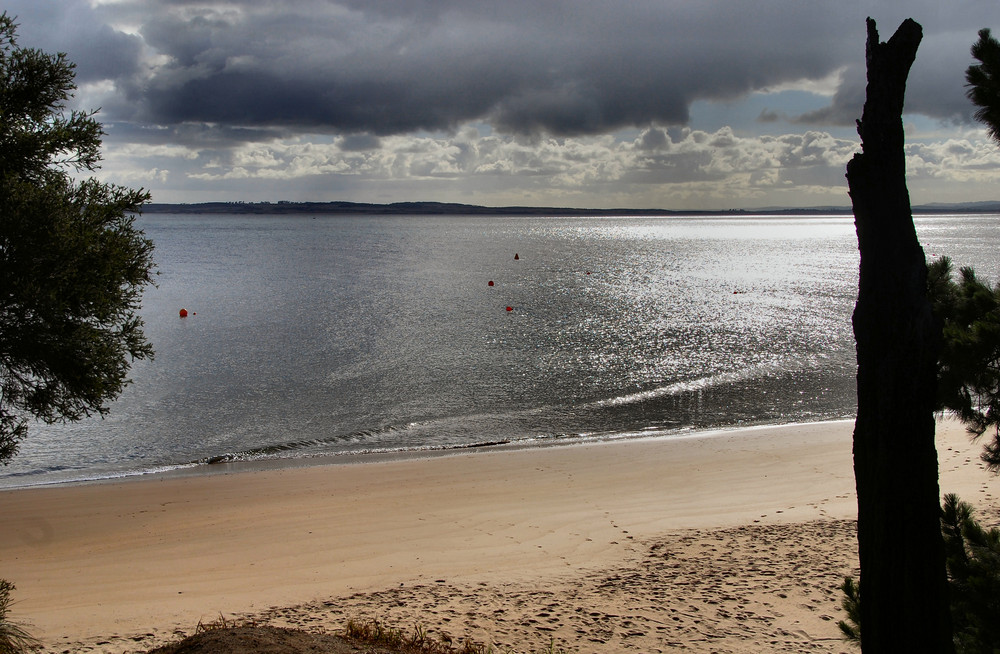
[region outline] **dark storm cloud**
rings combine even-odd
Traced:
[[[724,0],[608,2],[589,0],[340,0],[241,1],[121,0],[92,7],[84,1],[18,0],[25,29],[43,47],[67,51],[79,65],[80,80],[112,80],[117,96],[105,103],[105,118],[170,126],[192,124],[239,127],[271,135],[271,129],[379,136],[452,129],[480,120],[505,133],[568,136],[604,133],[628,126],[683,125],[694,100],[732,100],[753,91],[807,78],[820,79],[845,68],[844,80],[829,107],[797,117],[799,121],[816,125],[850,125],[858,117],[864,92],[863,59],[866,14],[886,12],[862,2],[819,3],[784,0],[757,2]],[[961,76],[975,31],[998,12],[983,4],[980,12],[941,8],[921,0],[879,23],[885,39],[906,16],[931,13],[908,97],[908,109],[944,119],[967,119]],[[935,19],[948,29],[938,36]],[[57,23],[46,35],[41,26]]]
[[[377,150],[381,145],[378,138],[367,134],[350,134],[341,138],[338,144],[341,151],[346,152],[362,152],[366,151]]]
[[[836,125],[841,126],[854,125],[856,120],[860,118],[866,95],[866,85],[865,70],[863,66],[853,65],[846,68],[836,92],[829,106],[792,118],[792,122],[809,125]]]
[[[940,34],[928,34],[926,30],[908,79],[904,111],[950,122],[970,122],[973,108],[965,96],[965,69],[973,62],[969,50],[976,37],[976,29],[969,28]],[[841,83],[828,107],[796,117],[793,122],[817,125],[853,125],[860,116],[866,93],[866,71],[862,60],[848,66],[844,72]],[[891,36],[896,25],[880,27],[880,40],[885,41]]]
[[[26,2],[22,0],[5,3],[5,11],[16,19],[18,26],[18,38],[21,45],[52,53],[64,51],[76,66],[77,82],[81,84],[95,81],[121,79],[135,74],[138,70],[138,64],[142,43],[140,39],[112,28],[85,3],[75,1],[37,0]]]
[[[734,98],[762,85],[827,74],[837,66],[843,39],[833,31],[817,33],[829,12],[803,8],[794,0],[780,3],[788,20],[806,23],[788,31],[799,41],[804,31],[812,32],[810,47],[790,58],[786,49],[777,50],[768,24],[750,3],[471,2],[372,1],[338,3],[289,2],[270,10],[262,3],[150,3],[125,3],[116,9],[136,17],[138,33],[160,61],[148,77],[119,80],[135,112],[129,118],[164,124],[191,122],[253,126],[277,125],[317,131],[387,135],[423,130],[448,130],[468,121],[487,121],[506,133],[594,134],[632,125],[686,123],[690,101],[700,98]]]
[[[209,125],[198,123],[184,123],[170,126],[160,125],[149,125],[132,122],[116,122],[102,121],[108,132],[104,140],[111,143],[140,143],[152,145],[175,144],[200,149],[227,148],[243,144],[270,141],[288,137],[292,135],[288,130],[269,127],[242,127],[234,125]],[[106,112],[101,112],[100,117]]]

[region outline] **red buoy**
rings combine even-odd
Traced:
[[[519,260],[519,256],[516,252],[514,258],[515,260]]]
[[[181,318],[185,318],[188,316],[188,312],[186,309],[182,308],[179,312],[179,317]]]
[[[491,279],[488,283],[488,286],[492,287],[493,285],[494,287],[494,283]]]
[[[514,309],[510,306],[507,306],[506,309],[506,311],[510,312]]]

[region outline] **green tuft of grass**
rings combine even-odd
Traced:
[[[343,635],[350,640],[372,646],[381,646],[395,649],[410,654],[514,654],[511,649],[498,650],[491,644],[485,644],[467,639],[456,645],[452,636],[444,632],[433,638],[422,624],[415,624],[411,633],[387,625],[378,619],[358,621],[352,619],[347,622]],[[566,654],[565,650],[556,647],[554,639],[550,638],[549,645],[540,654]]]
[[[12,602],[11,595],[16,586],[6,580],[0,579],[0,654],[23,654],[31,651],[40,646],[40,642],[28,633],[24,626],[9,619],[7,613]]]
[[[240,619],[232,618],[227,620],[221,612],[218,618],[210,622],[199,621],[195,628],[195,635],[206,632],[220,630],[230,629],[238,627],[254,627],[258,626],[255,621],[248,619]]]

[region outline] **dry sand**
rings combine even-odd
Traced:
[[[13,617],[30,622],[50,651],[132,652],[148,649],[220,616],[250,616],[276,624],[336,631],[349,618],[377,618],[407,631],[418,621],[432,633],[493,643],[519,651],[542,651],[552,642],[572,652],[668,651],[675,647],[697,652],[849,652],[838,636],[839,583],[844,574],[858,574],[853,522],[856,506],[851,459],[852,421],[840,421],[700,434],[696,437],[638,440],[514,451],[484,451],[425,459],[138,480],[0,492],[0,575],[17,584]],[[996,524],[1000,482],[979,464],[979,450],[955,421],[937,424],[942,492],[956,492],[976,506],[987,523]]]

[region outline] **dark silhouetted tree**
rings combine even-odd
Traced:
[[[1000,283],[995,288],[977,277],[970,267],[961,268],[958,281],[954,280],[951,259],[944,256],[927,267],[926,287],[933,311],[943,328],[937,370],[937,409],[950,411],[962,420],[976,438],[992,428],[992,439],[985,446],[982,458],[994,472],[1000,471]],[[963,653],[990,653],[1000,651],[1000,529],[983,530],[973,518],[971,506],[951,494],[945,496],[939,525],[943,535],[955,651]],[[990,36],[990,29],[982,29],[971,51],[980,63],[967,68],[966,77],[969,84],[968,97],[978,107],[976,118],[985,123],[992,138],[1000,142],[1000,42]],[[848,578],[841,587],[847,620],[838,623],[846,639],[867,644],[872,610],[862,610],[862,606],[876,599]],[[861,505],[861,484],[859,478],[859,510]],[[859,346],[859,400],[860,396],[860,350]],[[893,602],[891,597],[881,596],[883,601]],[[863,619],[865,639],[861,641]],[[929,642],[926,649],[937,650]]]
[[[860,251],[859,293],[853,317],[858,363],[858,411],[854,434],[854,463],[858,501],[858,543],[861,574],[860,607],[863,652],[953,652],[943,546],[939,520],[938,470],[935,443],[936,374],[941,332],[927,297],[925,258],[914,228],[906,185],[902,115],[907,77],[923,34],[920,25],[911,20],[904,21],[888,42],[880,43],[874,20],[868,18],[866,54],[868,83],[862,119],[857,124],[864,152],[856,154],[846,168]]]
[[[103,132],[92,112],[65,112],[65,104],[75,89],[73,64],[64,57],[18,46],[14,20],[5,13],[0,16],[0,462],[10,461],[33,418],[52,423],[106,413],[106,403],[120,394],[126,383],[131,361],[153,355],[137,314],[143,287],[152,281],[152,244],[134,225],[134,213],[150,198],[146,192],[100,183],[93,179],[75,182],[71,174],[97,169]]]

